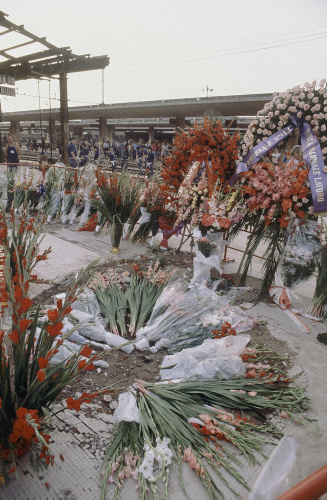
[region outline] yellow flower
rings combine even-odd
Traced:
[[[4,476],[0,476],[0,483],[5,484],[5,480]]]

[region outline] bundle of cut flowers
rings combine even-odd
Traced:
[[[309,171],[303,162],[295,166],[291,161],[287,164],[275,164],[266,159],[258,163],[249,171],[243,175],[242,180],[246,210],[242,218],[231,230],[231,237],[235,236],[242,227],[253,226],[249,236],[245,252],[240,264],[239,271],[241,275],[240,286],[244,285],[252,259],[261,243],[268,243],[263,255],[265,260],[262,269],[262,284],[257,299],[264,294],[268,294],[269,288],[273,282],[277,267],[284,245],[286,229],[292,219],[314,219],[311,193],[308,178]]]
[[[158,220],[159,216],[163,214],[165,210],[165,202],[166,198],[164,192],[161,178],[157,177],[154,177],[150,180],[145,180],[145,185],[142,196],[140,208],[133,218],[132,218],[129,230],[129,234],[132,234],[132,232],[135,227],[136,223],[140,224],[138,229],[134,233],[131,240],[134,243],[143,243],[150,234],[151,233],[153,237],[157,234],[159,227]]]
[[[154,498],[158,498],[156,484],[160,477],[165,483],[165,498],[168,499],[169,471],[168,467],[174,459],[178,465],[180,482],[186,497],[190,499],[183,481],[181,469],[183,461],[198,475],[211,498],[215,499],[224,498],[224,489],[238,495],[230,485],[230,474],[247,489],[247,484],[239,471],[242,465],[234,451],[239,450],[250,463],[258,463],[258,454],[264,456],[262,448],[265,443],[272,442],[268,436],[275,437],[280,433],[277,428],[267,423],[259,424],[256,420],[266,420],[262,412],[268,409],[286,413],[300,421],[307,406],[307,400],[302,389],[298,387],[291,387],[284,383],[280,377],[273,376],[248,380],[242,379],[214,382],[189,382],[162,384],[152,384],[137,380],[134,384],[132,393],[136,400],[138,412],[133,421],[120,420],[113,440],[108,449],[103,462],[103,474],[102,500],[105,498],[107,483],[116,482],[115,498],[120,498],[119,491],[125,478],[131,477],[136,480],[140,499],[146,499],[150,490]],[[243,412],[247,412],[246,418]]]
[[[103,274],[96,274],[90,285],[94,290],[99,301],[101,313],[108,319],[110,330],[114,333],[123,336],[127,336],[127,325],[129,321],[129,326],[128,330],[130,334],[134,335],[137,330],[145,325],[151,314],[156,302],[165,286],[174,273],[174,270],[167,271],[160,269],[160,263],[158,260],[154,265],[150,264],[144,273],[140,273],[138,270],[127,279],[112,269]]]
[[[142,188],[137,178],[127,174],[120,175],[96,170],[97,188],[97,197],[90,199],[92,207],[102,215],[101,224],[107,221],[111,223],[124,223],[129,222],[132,217],[138,210],[140,205]]]
[[[86,344],[72,354],[71,358],[53,366],[51,360],[71,332],[61,335],[64,319],[72,310],[72,304],[83,289],[82,280],[83,270],[75,277],[67,292],[65,300],[58,300],[55,308],[48,310],[44,320],[40,320],[40,305],[36,306],[29,296],[31,283],[42,283],[34,273],[34,269],[38,262],[47,259],[50,249],[40,252],[40,234],[44,218],[38,223],[29,216],[28,206],[24,205],[22,214],[18,219],[13,216],[11,234],[8,230],[3,208],[0,213],[0,234],[3,251],[5,255],[5,280],[6,290],[2,289],[1,302],[6,302],[12,319],[12,325],[6,339],[4,331],[0,331],[0,434],[1,482],[9,480],[8,474],[14,472],[17,460],[32,444],[37,451],[37,457],[47,465],[54,463],[49,444],[49,437],[45,432],[45,427],[49,419],[52,406],[64,388],[71,383],[85,371],[94,369],[94,361],[101,355],[92,355],[92,349]],[[76,402],[71,398],[67,399],[68,408],[77,408],[84,402],[90,402],[97,394],[84,393]],[[92,264],[85,271],[90,272]]]

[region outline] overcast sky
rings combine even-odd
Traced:
[[[207,84],[211,95],[228,95],[261,93],[285,90],[294,85],[327,77],[327,0],[101,0],[93,1],[79,0],[12,0],[1,7],[12,23],[24,25],[25,29],[41,37],[46,36],[48,41],[58,46],[70,46],[75,54],[106,55],[110,56],[110,65],[104,70],[104,102],[108,103],[205,96]],[[102,70],[69,75],[68,92],[70,106],[102,103]],[[3,112],[39,108],[37,80],[16,83],[17,97],[1,98]],[[41,108],[49,107],[49,82],[40,81]],[[59,88],[57,80],[52,80],[50,91],[52,107],[59,107]],[[0,50],[15,43],[13,35],[9,42],[6,34],[0,37]],[[17,56],[35,49],[31,45],[11,53]]]

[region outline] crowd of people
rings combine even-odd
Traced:
[[[121,169],[124,173],[128,171],[128,165],[129,161],[136,161],[140,175],[148,173],[151,177],[155,171],[153,169],[156,158],[164,158],[169,155],[172,149],[172,143],[155,141],[151,143],[140,143],[132,140],[128,141],[122,141],[116,140],[111,146],[108,140],[103,142],[83,140],[78,146],[75,137],[71,137],[67,149],[69,158],[70,166],[76,167],[85,165],[90,159],[97,164],[100,158],[107,158],[108,162],[113,172],[117,170],[117,160],[121,159]]]

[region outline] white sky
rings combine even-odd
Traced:
[[[104,99],[107,103],[205,96],[207,83],[212,90],[211,95],[248,94],[281,91],[297,84],[327,77],[327,0],[99,0],[95,2],[87,0],[11,0],[0,6],[12,23],[24,25],[27,30],[58,46],[69,46],[75,54],[106,55],[110,56],[110,64],[105,70],[105,84]],[[69,106],[102,103],[102,70],[69,75],[68,88]],[[1,98],[2,110],[6,112],[39,108],[37,80],[16,83],[18,96]],[[40,81],[41,108],[49,107],[49,83]],[[59,98],[59,87],[56,80],[51,81],[51,98]],[[7,34],[0,37],[0,50],[8,46]],[[52,107],[59,107],[59,100],[52,100]],[[23,49],[31,51],[32,45]]]

